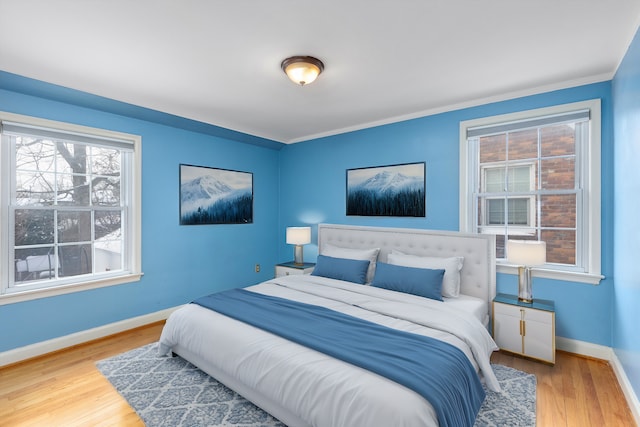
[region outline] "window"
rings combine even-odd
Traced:
[[[508,168],[503,165],[481,166],[482,174],[481,180],[483,189],[483,193],[487,194],[482,203],[479,231],[491,233],[504,231],[504,225],[508,224],[513,232],[518,225],[530,229],[533,225],[535,218],[535,201],[529,196],[505,196],[504,187],[506,182],[508,192],[531,192],[533,188],[533,166],[529,165],[514,165]],[[499,196],[488,196],[493,193],[502,195]]]
[[[546,241],[548,261],[541,276],[599,284],[600,277],[600,101],[596,100],[531,111],[461,122],[461,156],[460,229],[467,232],[495,234],[498,272],[512,272],[506,261],[506,241],[510,239]]]
[[[2,253],[0,303],[5,303],[136,280],[140,277],[139,199],[140,193],[140,137],[5,113],[0,113],[2,141],[0,155],[2,222]]]

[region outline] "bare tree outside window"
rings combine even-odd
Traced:
[[[121,150],[76,142],[59,141],[28,136],[14,136],[15,156],[15,198],[13,202],[13,212],[15,228],[14,240],[15,280],[17,284],[31,281],[95,273],[121,267],[120,257],[122,250],[121,166],[122,160]]]
[[[0,253],[4,254],[4,262],[0,267],[0,303],[27,300],[137,281],[141,279],[141,137],[137,135],[61,122],[0,111],[0,208],[4,214],[0,216]]]

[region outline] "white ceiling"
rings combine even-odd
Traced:
[[[507,98],[611,79],[640,24],[640,0],[321,0],[41,0],[0,0],[0,70],[285,143],[290,143]],[[291,55],[313,55],[324,61],[325,70],[315,83],[302,88],[289,81],[280,68],[281,61]]]

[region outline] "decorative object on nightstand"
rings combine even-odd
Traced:
[[[532,290],[532,286],[531,267],[542,265],[546,263],[546,243],[541,241],[517,240],[507,240],[507,262],[518,265],[518,296],[519,300],[526,303],[530,303],[533,301]]]
[[[554,302],[550,300],[533,299],[531,303],[525,303],[519,300],[515,295],[497,294],[493,301],[492,314],[493,337],[500,349],[555,365],[555,309]]]
[[[281,263],[276,265],[275,270],[275,277],[279,277],[293,275],[297,275],[310,274],[313,270],[315,266],[315,263],[307,263],[297,264],[293,262],[287,262],[285,263]]]
[[[303,245],[311,243],[311,227],[287,227],[286,232],[286,243],[295,245],[294,252],[294,263],[298,265],[304,264],[303,257]]]

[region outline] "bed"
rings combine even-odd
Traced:
[[[362,272],[364,285],[326,275],[303,275],[277,278],[237,291],[255,298],[271,299],[335,313],[384,330],[400,330],[400,334],[421,340],[435,340],[461,354],[476,376],[491,390],[500,389],[489,363],[490,353],[498,349],[487,331],[491,302],[495,294],[495,241],[493,236],[413,229],[320,224],[318,228],[318,269],[326,271],[329,264],[375,255]],[[178,309],[169,317],[161,335],[159,348],[162,354],[178,354],[289,426],[346,426],[421,426],[442,425],[442,404],[431,402],[414,389],[334,355],[330,348],[326,353],[306,344],[306,339],[317,339],[313,324],[305,325],[294,319],[288,325],[291,330],[299,329],[303,341],[283,337],[223,312],[228,302],[220,302],[219,312],[206,307],[201,300]],[[385,271],[395,284],[396,272],[450,272],[448,265],[439,268],[421,265],[426,260],[431,263],[435,260],[462,259],[456,275],[458,295],[444,296],[439,300],[378,286]],[[270,310],[259,301],[248,303],[249,311]],[[442,276],[442,293],[449,284],[449,276]],[[376,354],[375,350],[365,350],[365,354]],[[336,337],[342,332],[334,330]]]

